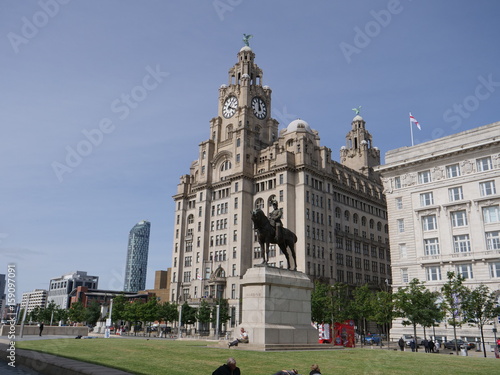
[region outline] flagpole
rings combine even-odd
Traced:
[[[414,146],[413,131],[413,125],[411,119],[411,112],[410,115],[410,124],[411,140],[412,146]]]

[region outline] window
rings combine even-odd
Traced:
[[[402,197],[399,197],[395,199],[396,203],[396,208],[399,210],[403,209],[403,206]]]
[[[431,192],[426,192],[428,193],[424,193],[420,194],[420,200],[421,206],[429,206],[434,204],[433,197],[433,193]]]
[[[399,244],[399,249],[400,257],[403,258],[407,258],[407,248],[406,244]]]
[[[404,219],[398,219],[397,221],[398,229],[399,233],[403,233],[405,231],[404,224]]]
[[[430,215],[426,216],[423,216],[422,219],[422,223],[423,231],[427,231],[436,230],[437,228],[437,226],[436,215]]]
[[[449,200],[450,202],[462,200],[463,198],[463,191],[461,186],[457,187],[451,188],[448,190],[449,194]]]
[[[459,235],[453,236],[454,251],[455,253],[459,253],[470,252],[471,251],[469,235],[465,234],[466,235]]]
[[[431,267],[426,267],[427,282],[428,281],[440,281],[441,279],[441,271],[439,266],[435,266]]]
[[[484,207],[482,208],[483,214],[483,216],[485,224],[492,223],[500,222],[500,214],[499,207],[498,205],[496,206]]]
[[[402,268],[401,271],[402,282],[404,283],[408,283],[409,282],[408,269],[406,268]]]
[[[429,239],[424,239],[424,243],[425,255],[429,256],[430,255],[439,255],[439,243],[438,238],[431,238]]]
[[[394,178],[394,188],[396,189],[400,189],[401,187],[401,180],[399,176],[398,176]]]
[[[482,182],[479,184],[480,188],[480,192],[481,196],[487,196],[496,194],[495,181],[491,180],[493,181],[488,181]]]
[[[239,191],[239,183],[237,182],[235,182],[234,188],[236,193],[237,192]]]
[[[458,227],[467,226],[467,215],[465,210],[463,210],[459,211],[451,212],[451,219],[452,227]]]
[[[264,208],[264,200],[262,198],[258,198],[255,203],[255,207],[256,209],[260,209],[263,210]]]
[[[472,264],[462,264],[456,266],[456,270],[457,274],[462,276],[466,279],[473,279]]]
[[[498,231],[493,231],[491,232],[486,232],[486,240],[487,250],[500,250],[500,232]]]
[[[418,173],[418,183],[421,184],[427,183],[431,182],[431,175],[430,170],[426,170],[428,171],[423,171]]]
[[[279,176],[279,184],[283,184],[284,182],[284,176],[285,175],[281,174]]]
[[[460,176],[460,170],[458,162],[457,164],[446,166],[446,174],[447,178],[451,178]]]
[[[500,262],[493,262],[495,263],[490,263],[490,273],[492,278],[500,278]]]
[[[486,158],[477,159],[476,162],[477,171],[480,172],[487,171],[492,169],[492,164],[491,157],[484,157]]]

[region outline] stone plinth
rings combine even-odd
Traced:
[[[262,266],[248,269],[242,279],[242,320],[241,325],[249,334],[250,346],[266,350],[277,345],[314,344],[318,342],[318,333],[311,325],[311,292],[314,285],[304,273],[277,268]]]

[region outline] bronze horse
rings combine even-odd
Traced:
[[[285,228],[282,228],[282,234],[278,243],[276,240],[275,235],[275,230],[271,225],[267,217],[261,209],[252,210],[252,220],[254,224],[254,227],[258,234],[258,241],[260,245],[262,253],[262,264],[267,264],[269,257],[269,244],[277,244],[285,256],[286,257],[288,269],[291,269],[290,257],[286,247],[290,248],[290,254],[294,263],[293,271],[297,269],[295,249],[295,244],[297,241],[296,235],[291,231]]]

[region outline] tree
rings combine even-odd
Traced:
[[[200,324],[199,328],[201,332],[202,331],[209,331],[209,324],[211,320],[211,309],[208,303],[205,299],[202,299],[196,315],[197,320]]]
[[[448,280],[441,288],[443,299],[441,306],[445,313],[449,317],[448,322],[453,328],[455,343],[455,350],[458,356],[457,337],[456,328],[461,326],[463,322],[459,318],[461,315],[461,302],[462,302],[467,290],[463,284],[464,279],[462,275],[452,272],[448,272],[447,275]]]
[[[216,322],[217,316],[217,305],[219,305],[219,327],[218,331],[220,334],[221,330],[220,328],[224,325],[229,321],[231,317],[229,311],[229,305],[227,299],[226,299],[221,298],[216,301],[216,304],[213,308],[212,313],[212,321],[216,324],[218,323]]]
[[[500,315],[500,307],[497,307],[496,296],[495,292],[490,292],[489,288],[483,284],[481,284],[473,289],[469,289],[469,292],[465,294],[464,299],[462,302],[462,306],[465,319],[475,324],[479,327],[481,336],[482,348],[485,358],[486,354],[483,329],[484,325],[489,323],[499,315]]]
[[[414,337],[416,341],[416,328],[417,324],[425,324],[428,318],[427,319],[428,312],[426,311],[434,305],[436,305],[437,295],[431,292],[425,288],[424,283],[415,278],[414,278],[407,287],[400,288],[394,295],[395,299],[395,315],[403,318],[402,325],[413,325]],[[418,342],[415,342],[416,351],[418,351]]]
[[[89,304],[91,305],[87,306],[84,312],[84,320],[85,320],[87,324],[92,324],[90,325],[94,326],[101,316],[101,307],[99,303],[95,300],[94,300]]]
[[[157,317],[158,305],[157,301],[155,297],[149,299],[146,303],[144,303],[140,306],[140,310],[141,320],[145,322],[145,326],[147,322],[148,324],[149,322],[149,327],[148,332],[150,336],[151,328],[151,322],[153,322]]]
[[[178,305],[174,303],[166,302],[163,303],[158,305],[157,314],[158,318],[160,321],[171,322],[177,321],[178,317]]]
[[[141,306],[144,302],[140,299],[136,300],[132,303],[127,304],[125,309],[124,316],[125,320],[129,321],[134,327],[134,333],[135,337],[137,334],[137,330],[141,327],[137,323],[141,321],[142,315]]]
[[[365,342],[364,341],[364,337],[366,334],[366,323],[371,317],[374,313],[374,294],[372,290],[371,291],[367,284],[356,288],[355,288],[352,294],[353,295],[352,308],[353,315],[352,316],[357,322],[358,327],[362,327],[361,330],[361,343]]]
[[[113,303],[112,314],[111,318],[113,322],[117,323],[118,321],[125,320],[126,310],[126,308],[129,303],[123,294],[122,294],[113,298]]]
[[[351,318],[352,314],[352,310],[351,305],[352,302],[349,296],[349,291],[347,285],[339,282],[336,282],[331,288],[330,292],[331,294],[331,320],[332,324],[336,322],[343,322]]]
[[[196,308],[192,307],[186,302],[182,305],[182,322],[180,322],[180,325],[184,324],[182,323],[189,324],[194,324],[196,321]]]
[[[76,302],[71,305],[68,314],[69,319],[74,322],[84,322],[85,316],[85,309],[82,303],[80,302]]]
[[[371,300],[372,309],[372,313],[369,317],[375,321],[379,325],[386,328],[384,331],[387,335],[388,347],[389,350],[389,326],[392,321],[394,317],[394,308],[393,295],[391,292],[383,291],[378,291]],[[382,336],[380,341],[382,342]]]
[[[314,288],[311,294],[311,318],[313,322],[320,323],[331,323],[331,311],[332,299],[330,296],[331,287],[328,284],[322,283],[316,280],[314,286]]]

